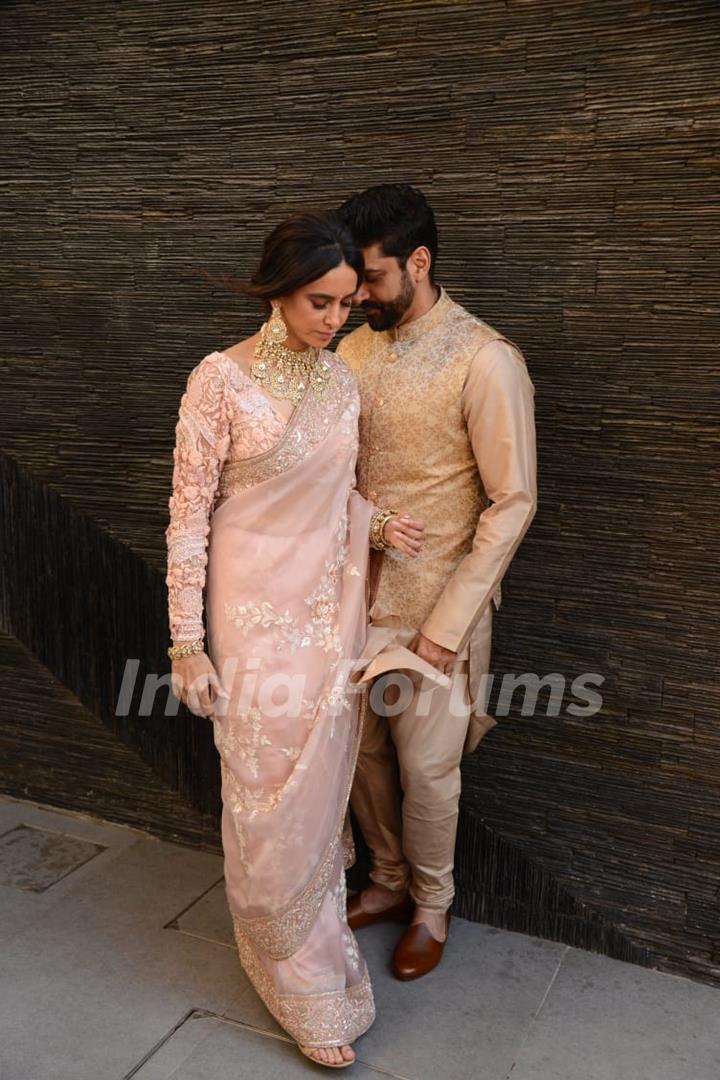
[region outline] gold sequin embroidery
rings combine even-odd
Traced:
[[[362,960],[363,976],[359,982],[344,989],[316,994],[278,994],[256,954],[252,943],[243,930],[241,922],[233,915],[234,935],[242,965],[254,987],[273,1016],[297,1043],[311,1047],[350,1044],[367,1030],[375,1020],[375,1006],[369,975]]]

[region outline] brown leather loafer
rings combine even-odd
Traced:
[[[415,906],[409,895],[391,906],[375,913],[367,912],[362,906],[362,893],[358,892],[349,899],[347,905],[347,919],[350,929],[354,931],[373,924],[384,921],[390,921],[408,923],[412,917]]]
[[[393,973],[398,979],[407,980],[419,978],[425,975],[438,965],[442,957],[447,938],[442,943],[436,940],[425,923],[419,923],[409,926],[396,947],[393,958]],[[446,935],[449,930],[450,916],[449,911],[446,915]]]

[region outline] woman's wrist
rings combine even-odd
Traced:
[[[375,550],[387,550],[393,546],[385,539],[384,530],[387,523],[391,518],[397,515],[398,511],[390,509],[379,509],[371,517],[369,529],[369,540],[371,548]]]
[[[167,653],[171,660],[180,659],[186,656],[196,654],[204,651],[204,637],[199,637],[191,640],[181,641],[173,641],[173,645],[167,648]]]

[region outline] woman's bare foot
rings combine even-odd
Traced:
[[[345,1062],[351,1062],[355,1060],[355,1054],[350,1045],[345,1045],[340,1047],[336,1046],[324,1047],[301,1047],[301,1050],[310,1058],[322,1064],[331,1065],[341,1065]]]
[[[362,891],[360,901],[363,911],[369,914],[375,914],[393,906],[407,897],[408,893],[407,889],[397,891],[391,890],[381,885],[372,883],[369,887]]]

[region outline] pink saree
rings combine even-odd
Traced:
[[[374,507],[354,491],[359,401],[353,375],[333,353],[320,354],[333,370],[332,389],[321,399],[309,390],[278,438],[264,451],[224,462],[209,523],[206,607],[209,655],[230,698],[218,701],[212,724],[221,763],[226,892],[241,964],[270,1012],[295,1041],[310,1046],[350,1043],[370,1026],[376,1013],[366,964],[347,925],[344,867],[355,858],[345,818],[360,736],[359,696],[348,681],[349,664],[363,652],[367,626],[368,526]],[[244,375],[248,392],[261,393]]]

